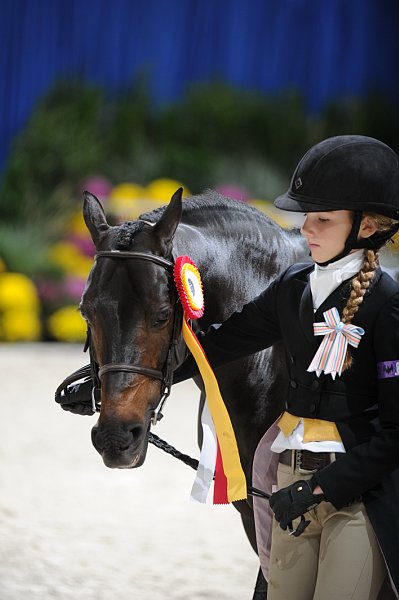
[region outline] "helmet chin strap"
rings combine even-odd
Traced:
[[[378,250],[399,231],[399,222],[396,223],[386,231],[382,231],[376,232],[368,238],[358,238],[359,231],[363,213],[360,211],[355,211],[352,227],[343,249],[339,254],[327,261],[321,263],[314,261],[320,266],[326,266],[348,255],[353,249],[365,249],[377,251]]]
[[[361,222],[362,218],[362,211],[354,211],[354,217],[351,230],[345,243],[343,250],[338,254],[332,258],[324,262],[319,262],[315,261],[318,266],[326,266],[330,264],[339,260],[350,253],[353,249],[364,248],[369,246],[358,245],[359,242],[364,242],[366,239],[358,240],[358,236]]]

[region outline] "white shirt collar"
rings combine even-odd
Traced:
[[[310,283],[313,300],[314,311],[316,310],[333,291],[344,281],[351,278],[359,272],[364,261],[364,250],[360,249],[336,261],[325,266],[320,266],[315,263],[315,268],[310,275]]]

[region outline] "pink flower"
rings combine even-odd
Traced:
[[[63,290],[65,295],[69,298],[78,302],[79,302],[84,289],[85,284],[85,280],[79,277],[67,276],[63,283]]]
[[[245,189],[238,185],[230,184],[222,184],[218,186],[217,185],[216,189],[219,193],[225,196],[242,202],[246,202],[250,199],[250,195]]]
[[[81,236],[76,234],[68,235],[67,240],[72,243],[78,248],[80,252],[86,256],[94,256],[95,251],[95,247],[89,235],[85,236]]]

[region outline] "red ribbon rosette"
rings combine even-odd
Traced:
[[[179,296],[182,304],[185,315],[188,319],[195,320],[203,316],[204,311],[204,298],[201,278],[198,270],[194,262],[187,256],[180,256],[175,260],[174,271],[174,278]]]

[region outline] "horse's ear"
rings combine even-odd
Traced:
[[[154,227],[153,232],[160,242],[167,247],[172,243],[175,232],[181,218],[182,212],[182,196],[183,188],[179,188],[173,195],[169,204],[159,220]]]
[[[109,228],[103,208],[99,200],[89,192],[85,191],[84,193],[83,214],[85,222],[95,245],[97,247],[105,233],[107,232]]]

